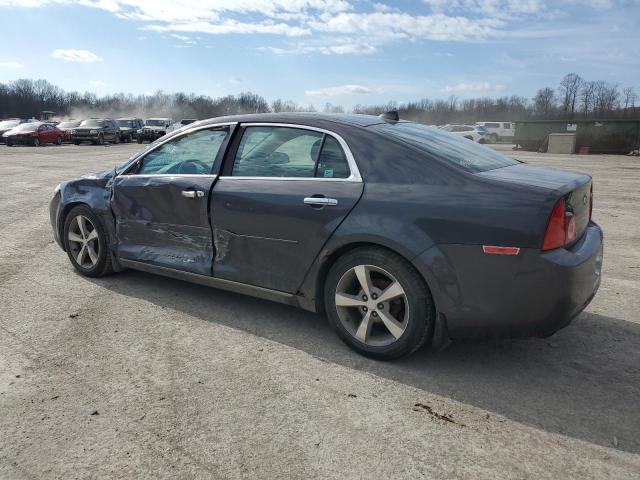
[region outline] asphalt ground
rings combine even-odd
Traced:
[[[533,164],[587,172],[594,177],[595,197],[594,218],[605,232],[605,256],[602,285],[594,301],[571,325],[550,338],[458,342],[441,352],[424,350],[405,360],[383,363],[360,357],[339,341],[321,316],[278,304],[130,270],[97,280],[76,275],[66,256],[52,240],[47,207],[57,182],[113,166],[127,158],[139,145],[112,146],[0,147],[0,478],[411,478],[550,478],[639,478],[640,466],[640,161],[639,157],[555,155],[511,151],[510,146],[495,147]]]

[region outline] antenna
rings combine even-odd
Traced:
[[[400,118],[399,119],[399,114],[397,110],[392,110],[379,115],[380,118],[386,121],[394,122],[398,122]]]

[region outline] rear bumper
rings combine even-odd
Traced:
[[[438,310],[446,317],[449,333],[452,338],[507,336],[547,336],[568,325],[574,317],[584,310],[596,294],[600,283],[603,254],[603,238],[600,226],[590,223],[581,239],[569,249],[563,248],[547,252],[534,249],[522,249],[518,256],[489,255],[482,252],[481,245],[441,245],[428,250],[413,261],[430,282]]]

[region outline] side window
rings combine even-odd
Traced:
[[[228,133],[228,129],[202,130],[171,140],[152,151],[143,158],[143,162],[137,173],[146,175],[161,174],[209,174],[219,150]]]
[[[316,172],[316,177],[325,178],[348,178],[350,174],[348,163],[344,152],[336,139],[327,135],[324,142],[318,161],[318,164]]]
[[[510,129],[512,128],[511,123],[504,123],[503,126],[504,124],[504,129]]]
[[[241,140],[232,171],[232,176],[285,177],[314,177],[316,159],[323,137],[322,133],[309,130],[286,127],[247,127]]]
[[[239,145],[232,171],[232,176],[269,177],[336,178],[348,178],[350,174],[348,163],[344,151],[336,139],[331,136],[316,131],[290,127],[252,127],[247,127]]]

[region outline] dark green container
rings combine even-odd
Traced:
[[[538,151],[546,148],[547,136],[552,133],[576,133],[576,151],[588,146],[591,153],[628,153],[640,147],[640,120],[568,120],[560,121],[537,120],[516,122],[515,136],[514,143],[526,150]]]

